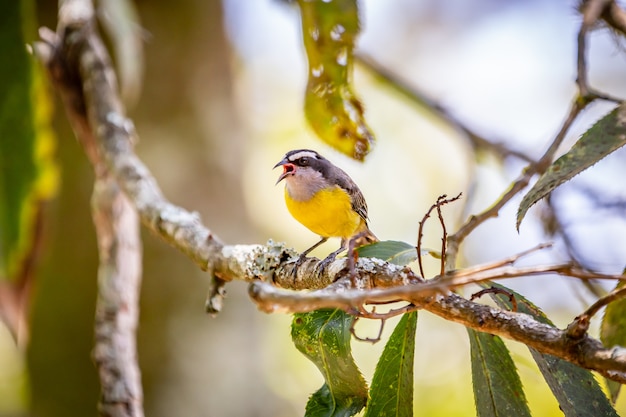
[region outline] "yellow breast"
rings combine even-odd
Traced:
[[[285,187],[285,197],[287,208],[293,217],[313,232],[323,237],[337,237],[348,238],[354,235],[365,227],[365,221],[352,209],[350,197],[347,193],[340,188],[336,186],[332,188],[321,190],[314,194],[309,200],[303,201],[297,201],[292,199]]]

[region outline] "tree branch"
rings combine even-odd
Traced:
[[[431,112],[450,126],[463,134],[475,151],[485,150],[493,153],[503,159],[509,157],[515,157],[530,163],[534,160],[523,152],[511,149],[504,144],[492,141],[479,134],[467,126],[458,119],[441,104],[426,95],[427,94],[412,86],[408,83],[376,61],[372,57],[362,54],[355,55],[355,61],[364,68],[369,71],[391,88],[420,107],[424,108]]]
[[[136,212],[113,178],[109,174],[96,179],[92,200],[93,220],[96,227],[100,259],[98,271],[98,294],[96,303],[94,360],[99,371],[101,386],[101,394],[99,410],[101,416],[122,417],[143,417],[143,396],[139,366],[137,362],[136,339],[136,330],[139,313],[139,294],[141,278],[141,244],[139,232],[139,224]]]
[[[89,1],[75,0],[60,3],[58,28],[61,38],[49,31],[43,31],[42,35],[49,43],[38,45],[37,52],[39,56],[48,58],[47,66],[51,74],[55,74],[62,85],[63,97],[74,130],[94,168],[96,178],[92,198],[92,211],[99,249],[98,288],[95,319],[95,343],[93,355],[100,376],[101,390],[99,412],[100,416],[123,417],[143,417],[143,393],[136,349],[136,330],[139,313],[138,303],[141,278],[141,259],[142,253],[137,214],[129,200],[122,192],[107,166],[91,126],[97,118],[97,108],[85,106],[85,102],[92,101],[98,92],[94,85],[107,85],[112,91],[117,88],[114,74],[110,67],[104,46],[95,34],[93,5]],[[92,65],[100,59],[103,64],[97,72],[92,72]],[[111,100],[111,106],[121,111],[122,106],[119,100]],[[79,82],[94,77],[93,82]]]
[[[401,301],[408,302],[443,318],[480,331],[502,336],[522,343],[540,352],[550,354],[588,369],[594,370],[607,377],[622,383],[626,383],[626,349],[621,347],[606,349],[601,342],[586,335],[576,338],[569,337],[568,332],[540,322],[526,314],[506,311],[469,301],[455,294],[442,295],[438,293],[446,287],[440,284],[427,282],[383,289],[365,290],[347,289],[346,283],[337,283],[327,288],[309,292],[297,292],[278,288],[267,283],[258,281],[250,285],[249,292],[252,299],[266,312],[303,312],[316,310],[322,308],[339,308],[351,314],[361,316],[365,304],[390,303]],[[381,314],[380,319],[387,318]]]
[[[338,259],[321,271],[319,259],[310,258],[294,271],[295,252],[271,241],[264,245],[226,245],[201,223],[197,215],[166,201],[150,172],[134,153],[133,144],[136,134],[120,103],[108,55],[94,29],[93,16],[80,8],[91,4],[86,1],[74,0],[60,11],[58,34],[41,30],[42,41],[35,45],[35,52],[46,65],[54,84],[58,88],[75,132],[85,149],[96,170],[96,178],[114,179],[136,210],[144,225],[187,256],[220,282],[211,289],[211,297],[218,296],[224,282],[237,279],[251,282],[250,296],[265,311],[305,311],[326,307],[341,308],[358,316],[373,316],[364,312],[365,305],[404,301],[465,326],[517,340],[541,352],[548,353],[599,372],[608,377],[626,383],[626,352],[623,348],[605,349],[598,340],[587,337],[571,338],[563,331],[541,323],[524,314],[504,311],[473,302],[448,292],[451,288],[491,279],[552,273],[575,277],[618,279],[614,276],[604,276],[576,269],[570,265],[524,268],[509,267],[510,262],[501,263],[498,267],[480,267],[467,271],[454,271],[453,264],[447,264],[446,274],[423,283],[408,267],[400,267],[375,259],[357,259],[355,272],[366,290],[351,289],[347,259]],[[571,124],[583,107],[575,102],[567,119],[540,163],[531,165],[511,187],[491,208],[471,219],[454,235],[448,237],[447,258],[454,260],[460,243],[472,230],[489,217],[496,216],[500,208],[529,183],[531,177],[546,167]],[[120,256],[105,249],[113,247],[101,243],[102,258]],[[109,183],[103,186],[105,193],[115,193],[115,187]],[[113,197],[105,210],[116,208]],[[122,221],[106,227],[123,227]],[[307,289],[311,291],[295,291],[286,289]],[[127,302],[137,302],[132,296]]]
[[[620,33],[624,36],[626,36],[626,12],[617,4],[615,0],[611,0],[609,5],[603,11],[601,17],[611,28]]]

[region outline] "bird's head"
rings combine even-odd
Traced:
[[[301,149],[299,150],[294,150],[287,153],[282,160],[275,165],[274,168],[282,166],[283,170],[276,183],[277,184],[285,178],[288,182],[292,179],[304,179],[318,177],[322,174],[323,168],[328,161],[315,151],[306,149]]]

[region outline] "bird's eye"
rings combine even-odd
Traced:
[[[307,166],[309,164],[309,160],[308,157],[304,157],[300,158],[300,162],[299,160],[301,166]]]

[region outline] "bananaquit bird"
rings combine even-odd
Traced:
[[[313,150],[302,149],[288,152],[282,160],[273,167],[283,166],[283,171],[276,184],[283,180],[286,182],[284,195],[287,207],[292,216],[311,231],[319,235],[321,240],[302,253],[296,263],[300,264],[308,253],[332,237],[341,237],[341,247],[323,260],[322,268],[332,262],[339,253],[345,250],[349,239],[354,238],[356,246],[379,241],[370,230],[367,223],[367,205],[362,193],[352,179],[342,170]]]

